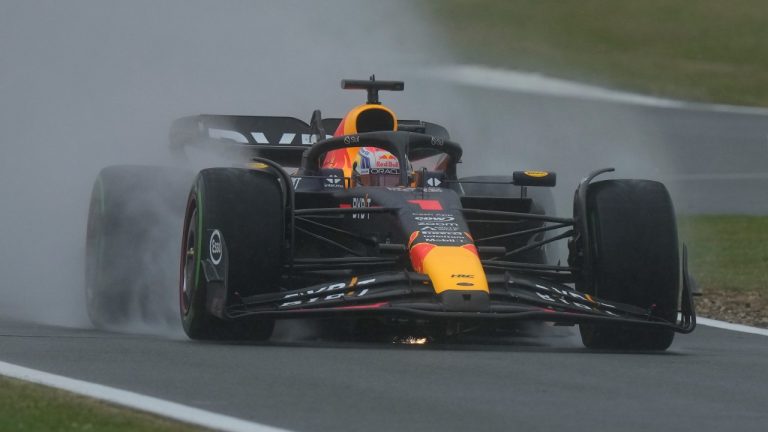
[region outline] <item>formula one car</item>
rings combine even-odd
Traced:
[[[673,205],[663,184],[646,180],[594,180],[613,169],[601,169],[590,174],[576,187],[573,218],[549,216],[544,210],[557,175],[544,171],[514,171],[511,176],[457,177],[457,165],[463,157],[462,147],[450,139],[445,127],[422,121],[398,119],[393,111],[378,101],[380,90],[403,91],[403,82],[371,80],[342,80],[342,88],[366,90],[369,98],[341,119],[323,119],[316,110],[309,124],[295,118],[203,115],[178,119],[171,127],[171,147],[177,151],[193,148],[218,148],[241,162],[240,166],[203,169],[196,175],[184,209],[179,287],[181,318],[185,332],[192,339],[269,339],[276,319],[315,318],[371,323],[396,333],[416,333],[435,338],[477,332],[500,334],[524,319],[579,326],[584,344],[591,348],[662,350],[669,348],[675,332],[688,333],[696,326],[685,248],[680,259]],[[107,284],[91,276],[89,309],[95,317],[107,302]],[[568,243],[567,265],[552,261],[546,247],[556,242]],[[110,259],[92,259],[91,269]]]

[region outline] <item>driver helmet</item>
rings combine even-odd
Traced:
[[[354,164],[353,183],[357,186],[398,186],[400,183],[400,164],[396,156],[389,152],[375,147],[361,147],[358,153]]]

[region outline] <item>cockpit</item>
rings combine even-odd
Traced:
[[[342,89],[365,89],[368,93],[367,103],[354,108],[341,120],[333,134],[334,138],[344,137],[346,145],[340,148],[331,149],[321,154],[317,176],[335,179],[332,187],[378,186],[411,186],[424,185],[437,186],[445,179],[451,166],[458,162],[458,159],[452,160],[451,155],[438,146],[445,141],[442,137],[429,136],[429,142],[436,145],[414,147],[407,143],[399,155],[387,149],[364,142],[367,135],[377,132],[390,132],[388,138],[395,141],[407,138],[408,142],[425,142],[408,135],[426,131],[418,129],[418,124],[399,123],[394,111],[380,103],[378,96],[380,90],[403,90],[404,83],[396,81],[377,81],[373,75],[369,80],[342,80]],[[335,181],[339,178],[344,178],[342,185]],[[313,123],[320,120],[313,117]],[[305,168],[302,173],[308,174]]]

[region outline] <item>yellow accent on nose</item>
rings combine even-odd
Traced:
[[[459,246],[437,246],[428,252],[423,261],[422,272],[430,277],[436,294],[448,290],[479,291],[490,292],[484,270],[478,256],[469,249]]]

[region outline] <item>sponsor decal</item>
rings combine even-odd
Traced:
[[[302,179],[301,177],[293,177],[292,180],[292,184],[294,189],[296,189],[298,186]]]
[[[410,187],[387,187],[388,191],[399,192],[416,192],[423,193],[421,192],[428,193],[442,193],[443,189],[439,188],[427,187],[422,188]]]
[[[476,276],[469,274],[453,274],[452,273],[451,278],[463,278],[472,279]]]
[[[463,245],[467,243],[467,237],[465,237],[465,233],[461,232],[462,227],[460,223],[456,221],[456,216],[448,213],[414,213],[412,217],[416,223],[424,241],[426,242],[444,245]]]
[[[420,230],[424,232],[435,231],[460,231],[458,223],[449,222],[445,223],[441,222],[421,222],[417,224],[421,227]]]
[[[304,305],[305,304],[311,304],[324,301],[339,299],[346,296],[363,297],[369,292],[369,288],[364,288],[358,292],[353,291],[346,292],[348,288],[351,288],[376,282],[376,278],[371,278],[362,280],[358,280],[354,277],[349,283],[343,282],[326,285],[319,287],[286,294],[282,299],[285,300],[298,297],[302,297],[301,299],[286,301],[279,305],[280,308],[284,307]]]
[[[359,160],[358,169],[361,174],[376,174],[397,175],[400,173],[399,168],[399,163],[396,157],[389,152],[372,147],[363,147],[358,151]]]
[[[360,137],[357,135],[348,135],[344,137],[343,142],[346,144],[359,143],[360,141]]]
[[[395,175],[399,175],[401,171],[397,168],[371,168],[369,169],[368,170],[368,174],[374,174],[381,175],[379,174]],[[366,174],[365,170],[361,170],[361,173]]]
[[[467,240],[463,233],[454,231],[427,231],[421,230],[422,237],[425,242],[443,245],[449,244],[454,245],[463,245],[467,243]]]
[[[554,303],[560,303],[573,306],[592,311],[593,309],[592,307],[574,301],[570,301],[562,297],[558,297],[554,298],[549,295],[538,292],[535,294],[542,299]]]
[[[549,173],[545,171],[524,171],[524,174],[530,177],[539,178],[545,177],[549,175]]]
[[[399,168],[399,163],[397,159],[394,155],[389,152],[385,151],[378,151],[375,156],[375,168]]]
[[[444,146],[444,139],[439,137],[434,137],[434,135],[431,139],[431,145],[435,146],[440,147]]]
[[[215,139],[222,139],[231,140],[241,144],[248,144],[248,139],[242,134],[236,131],[214,128],[208,128],[208,137]]]
[[[353,197],[351,208],[367,208],[371,207],[371,198],[366,196],[364,197]],[[370,219],[370,213],[353,213],[352,216],[353,219]]]
[[[429,178],[426,183],[430,186],[435,187],[439,186],[442,182],[437,178]]]
[[[361,197],[353,197],[351,203],[340,203],[338,208],[362,208],[379,207],[372,205],[372,199],[367,196]],[[352,213],[352,219],[370,219],[370,213]]]
[[[311,145],[318,140],[318,136],[311,134],[300,134],[287,132],[281,134],[277,144],[282,145],[290,145],[295,143],[297,135],[300,139],[297,144],[304,145]],[[256,132],[251,132],[251,136],[257,144],[274,144],[268,140],[264,132],[254,131]],[[333,135],[326,135],[326,138],[331,138]],[[247,143],[247,139],[246,141],[242,143]]]
[[[264,132],[258,131],[250,132],[250,136],[256,144],[269,145],[269,144],[290,145],[301,145],[308,146],[313,144],[323,137],[312,134],[300,134],[288,132],[282,133],[277,140],[270,141]],[[241,144],[249,144],[248,138],[241,132],[226,129],[214,128],[207,128],[209,138],[231,140]],[[326,135],[324,139],[332,138],[332,135]]]
[[[344,186],[343,182],[341,177],[335,174],[330,174],[325,180],[325,184],[323,185],[327,188],[343,188]]]
[[[414,216],[414,220],[421,222],[450,222],[455,221],[455,217],[450,215],[438,215],[440,214],[432,215],[428,214],[422,215],[418,214]]]
[[[222,236],[219,230],[214,230],[211,235],[209,241],[209,256],[213,264],[217,265],[221,262],[223,254]]]
[[[536,284],[535,287],[548,292],[544,293],[537,291],[536,294],[539,298],[552,303],[560,303],[577,307],[592,311],[596,308],[583,303],[591,303],[596,306],[601,306],[600,311],[609,315],[616,316],[620,316],[615,313],[605,308],[615,309],[615,306],[595,301],[589,296],[573,291],[555,287]],[[511,279],[510,282],[514,283]]]

